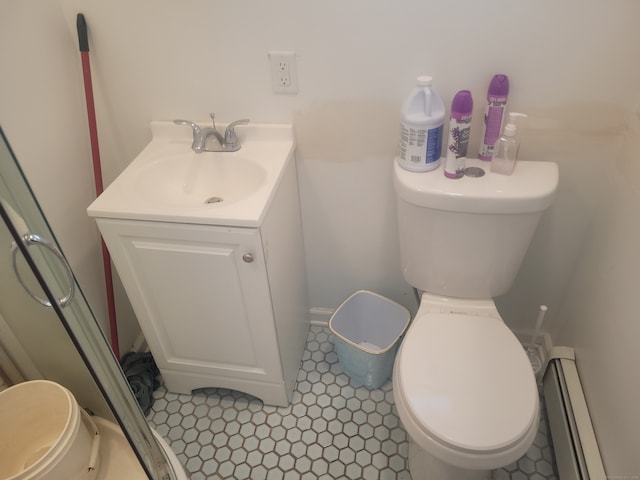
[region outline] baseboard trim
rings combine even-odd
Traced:
[[[320,326],[327,327],[330,319],[335,310],[323,308],[310,308],[310,324],[314,326]]]

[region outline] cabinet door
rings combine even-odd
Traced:
[[[203,375],[272,382],[280,382],[282,378],[267,278],[259,231],[255,229],[212,227],[208,226],[99,219],[99,225],[151,349],[160,368],[191,373],[201,380]],[[224,386],[213,381],[208,384],[190,386],[190,388]]]

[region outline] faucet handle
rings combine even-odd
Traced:
[[[177,119],[172,122],[177,125],[186,125],[191,126],[193,135],[192,149],[197,153],[201,152],[203,147],[202,140],[201,131],[201,127],[197,125],[197,124],[193,122],[188,120]]]
[[[177,120],[173,120],[173,123],[177,125],[190,125],[193,131],[194,137],[199,133],[201,129],[197,124],[193,122],[188,120],[176,119]]]
[[[224,137],[225,141],[225,145],[234,146],[238,144],[238,139],[235,131],[235,127],[241,125],[245,125],[249,124],[250,120],[248,119],[241,119],[232,122],[227,126]]]

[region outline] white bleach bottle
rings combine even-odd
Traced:
[[[442,149],[443,131],[445,112],[443,101],[432,89],[432,78],[428,76],[418,76],[417,85],[402,105],[401,114],[399,165],[409,171],[422,172],[432,170],[439,166]]]

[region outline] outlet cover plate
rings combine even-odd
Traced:
[[[297,73],[296,56],[295,52],[289,51],[271,51],[268,53],[273,92],[277,93],[294,94],[298,94],[298,80]]]

